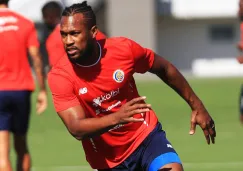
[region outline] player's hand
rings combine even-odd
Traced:
[[[38,95],[36,105],[37,114],[39,115],[45,111],[47,107],[47,94],[45,90],[41,90]]]
[[[143,122],[144,120],[144,118],[137,118],[133,117],[134,115],[147,112],[150,110],[151,105],[149,104],[145,104],[144,101],[147,98],[145,97],[137,97],[139,98],[135,98],[123,105],[118,112],[115,113],[115,118],[116,116],[117,123],[122,124],[132,122]]]
[[[195,133],[196,129],[196,125],[199,125],[203,131],[206,139],[207,143],[210,144],[210,139],[213,144],[215,143],[216,132],[215,125],[215,124],[213,120],[207,111],[204,107],[200,107],[200,109],[194,110],[192,111],[191,118],[191,126],[189,134],[192,135]]]

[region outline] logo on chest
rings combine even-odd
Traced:
[[[85,86],[84,88],[80,88],[79,91],[79,95],[84,94],[85,94],[89,91],[88,90]]]
[[[93,106],[98,107],[96,106],[101,106],[102,102],[103,102],[112,98],[113,97],[117,96],[119,93],[119,87],[117,90],[113,90],[109,92],[104,95],[102,95],[98,97],[93,99]]]
[[[113,74],[113,78],[117,83],[121,83],[124,79],[125,75],[123,71],[119,69],[117,70],[115,70]]]

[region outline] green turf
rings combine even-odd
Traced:
[[[188,135],[190,124],[190,109],[186,103],[174,92],[164,84],[159,81],[142,82],[138,83],[140,95],[147,95],[147,102],[151,103],[153,108],[157,113],[158,117],[167,133],[167,136],[185,164],[185,171],[239,171],[243,170],[243,152],[242,148],[243,140],[243,129],[238,120],[238,98],[241,81],[240,79],[191,79],[190,83],[195,91],[202,100],[213,117],[216,123],[217,133],[216,145],[207,145],[201,130],[197,129],[196,135],[192,136]],[[90,170],[84,156],[82,148],[82,144],[70,136],[63,124],[54,111],[51,100],[49,97],[49,108],[43,115],[37,116],[32,112],[31,122],[29,136],[29,144],[33,159],[33,171],[88,171]],[[14,155],[12,151],[11,157],[14,161]],[[35,100],[35,93],[33,96],[33,103]]]

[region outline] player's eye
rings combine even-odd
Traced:
[[[77,32],[72,32],[71,35],[76,36],[77,36],[81,33]]]
[[[63,32],[59,32],[61,33],[61,37],[64,38],[68,35],[67,34]]]

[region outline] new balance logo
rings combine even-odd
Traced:
[[[84,88],[80,88],[79,91],[79,95],[84,94],[85,94],[89,91],[88,90],[85,86]]]
[[[167,144],[167,148],[173,148],[171,144]]]

